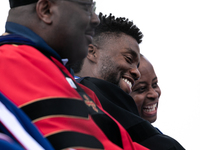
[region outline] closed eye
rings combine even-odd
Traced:
[[[146,89],[147,88],[143,86],[143,87],[138,88],[135,90],[134,91],[138,93],[143,93]]]
[[[152,85],[153,88],[157,88],[158,86],[158,80],[156,76],[152,81],[153,82]]]
[[[156,82],[152,84],[153,89],[154,88],[157,88],[158,86],[158,82]]]
[[[133,64],[133,61],[131,57],[125,56],[126,61],[131,64],[132,62]]]
[[[123,55],[128,63],[131,64],[135,62],[136,62],[140,61],[138,59],[138,53],[134,50],[130,48],[125,48],[125,52],[124,50]],[[137,64],[138,66],[140,65],[138,64]]]

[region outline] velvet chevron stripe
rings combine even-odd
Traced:
[[[51,99],[47,99],[39,100],[29,104],[22,107],[21,108],[30,118],[33,122],[42,118],[50,116],[62,115],[63,116],[69,116],[83,118],[88,119],[88,110],[83,101],[79,100],[64,98],[53,98]]]
[[[95,137],[81,133],[73,132],[59,132],[61,133],[54,134],[48,137],[47,138],[54,147],[56,149],[63,149],[67,147],[68,147],[77,148],[75,147],[86,149],[104,149],[103,146]],[[65,143],[59,141],[63,141],[64,138],[66,141]]]

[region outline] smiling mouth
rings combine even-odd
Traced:
[[[151,112],[156,110],[158,104],[157,103],[149,106],[144,106],[143,109],[145,112]]]
[[[127,82],[127,84],[131,90],[133,85],[132,84],[128,79],[122,78],[123,82],[124,80],[126,84]]]

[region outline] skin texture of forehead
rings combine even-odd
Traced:
[[[155,73],[154,69],[152,65],[149,61],[149,60],[144,57],[145,56],[140,56],[140,65],[139,70],[141,73],[141,79],[142,77],[142,71],[144,75],[145,74],[152,71],[154,73],[155,75]]]
[[[97,37],[99,38],[94,40],[94,44],[98,43],[97,44],[98,46],[101,50],[101,48],[106,50],[106,47],[110,47],[110,46],[114,47],[118,47],[119,44],[124,44],[122,45],[128,44],[127,46],[127,48],[130,47],[135,47],[136,50],[140,49],[139,48],[138,44],[139,43],[135,42],[138,43],[133,45],[128,43],[131,43],[132,42],[131,40],[137,41],[135,39],[129,35],[126,34],[121,32],[122,33],[102,33],[101,36]],[[125,39],[126,37],[126,41]]]

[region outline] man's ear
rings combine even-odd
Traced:
[[[47,24],[51,24],[52,22],[52,10],[51,10],[53,3],[51,1],[47,0],[38,0],[37,4],[36,5],[36,11],[38,16],[41,20]]]
[[[87,59],[88,59],[94,63],[97,63],[97,55],[98,57],[97,52],[97,47],[92,44],[89,44],[88,48],[88,52]]]

